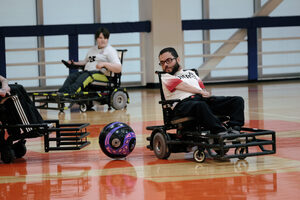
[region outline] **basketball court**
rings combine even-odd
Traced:
[[[251,199],[298,199],[300,188],[300,153],[300,94],[300,80],[270,82],[210,85],[206,87],[215,95],[241,95],[245,100],[245,109],[246,127],[276,130],[277,154],[249,157],[242,160],[237,159],[219,160],[207,158],[204,163],[194,162],[192,153],[174,153],[166,160],[158,160],[153,152],[147,149],[148,142],[146,138],[152,133],[146,130],[146,126],[159,125],[163,124],[161,105],[157,103],[160,99],[159,89],[128,89],[130,103],[126,110],[107,110],[107,105],[99,105],[94,107],[95,111],[81,113],[76,106],[62,114],[52,110],[39,110],[45,119],[59,119],[61,123],[69,123],[86,122],[90,123],[88,140],[92,143],[79,151],[51,151],[45,154],[43,138],[27,139],[27,153],[23,158],[17,159],[11,164],[0,163],[0,193],[1,199],[119,199]],[[135,149],[126,159],[114,160],[108,157],[101,151],[98,141],[99,134],[105,125],[114,121],[125,122],[135,131],[137,141]]]

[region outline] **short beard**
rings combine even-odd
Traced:
[[[180,66],[176,60],[176,64],[174,65],[173,69],[169,74],[173,75],[178,71]]]

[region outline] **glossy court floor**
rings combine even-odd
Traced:
[[[173,153],[168,160],[160,160],[155,157],[154,153],[146,148],[147,143],[146,138],[151,132],[146,130],[145,126],[162,124],[162,114],[161,107],[158,103],[160,98],[158,89],[129,89],[130,103],[126,110],[107,110],[107,106],[95,106],[95,111],[80,113],[76,106],[61,115],[57,111],[49,110],[41,110],[44,119],[60,119],[60,123],[69,123],[86,122],[90,123],[89,130],[91,134],[87,139],[92,143],[80,151],[52,151],[46,154],[43,150],[43,138],[27,139],[27,155],[11,164],[0,163],[0,200],[13,199],[101,199],[106,200],[119,199],[154,199],[158,200],[165,199],[179,200],[188,199],[299,199],[300,185],[300,80],[292,81],[271,82],[243,84],[210,85],[206,87],[215,95],[241,95],[245,100],[245,107],[246,127],[276,130],[277,148],[276,154],[253,157],[248,157],[244,160],[233,159],[222,161],[208,158],[204,163],[196,163],[192,157],[192,153]],[[105,125],[114,121],[124,122],[132,127],[136,134],[137,144],[133,152],[125,160],[113,160],[101,152],[98,142],[99,133]]]

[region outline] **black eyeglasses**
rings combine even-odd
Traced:
[[[169,58],[164,61],[160,61],[159,64],[161,66],[163,66],[166,62],[166,64],[170,64],[175,58],[176,60],[176,57],[172,58]]]

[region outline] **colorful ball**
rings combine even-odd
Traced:
[[[120,122],[112,122],[104,127],[100,133],[99,138],[99,144],[101,149],[108,157],[115,158],[123,158],[127,156],[132,152],[135,147],[136,141],[136,137],[134,132],[131,127],[130,128],[127,124]]]

